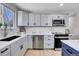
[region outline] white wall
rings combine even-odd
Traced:
[[[45,33],[63,33],[64,35],[66,27],[26,27],[26,33],[40,33],[38,32]]]
[[[69,27],[72,35],[72,39],[79,39],[79,13],[77,11],[76,15],[73,15],[69,17]]]

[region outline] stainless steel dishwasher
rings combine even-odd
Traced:
[[[33,49],[43,49],[44,45],[44,36],[42,35],[33,35]]]

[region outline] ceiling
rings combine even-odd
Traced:
[[[79,10],[79,3],[64,3],[64,5],[62,6],[60,6],[60,3],[15,3],[15,7],[16,6],[21,9],[23,10],[27,10],[35,13],[48,13],[46,14],[51,13],[64,13],[65,14],[74,13]]]

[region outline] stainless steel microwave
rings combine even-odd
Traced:
[[[65,26],[65,20],[63,19],[54,19],[56,20],[52,20],[52,26]]]

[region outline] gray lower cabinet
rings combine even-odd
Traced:
[[[79,56],[79,51],[78,51],[64,43],[62,43],[62,56]]]
[[[28,43],[27,36],[25,37],[26,41],[25,43],[26,45],[26,51],[28,48]]]
[[[19,41],[21,42],[20,45],[20,51],[18,55],[20,56],[24,55],[27,49],[26,48],[26,38],[24,37]]]
[[[44,48],[54,48],[54,35],[45,35],[44,38]]]
[[[3,56],[10,56],[10,46],[8,46],[4,47],[4,48],[0,50],[0,55]]]
[[[11,44],[11,56],[18,56],[18,55],[20,51],[20,45],[21,41],[20,43],[19,40]]]
[[[22,38],[15,42],[11,44],[11,56],[20,56],[24,55],[24,54],[26,50],[26,41],[24,40],[26,40],[24,36],[23,38]]]
[[[27,42],[28,46],[26,47],[31,48],[32,48],[32,44],[33,44],[32,40],[32,38],[33,40],[32,35],[27,35]]]

